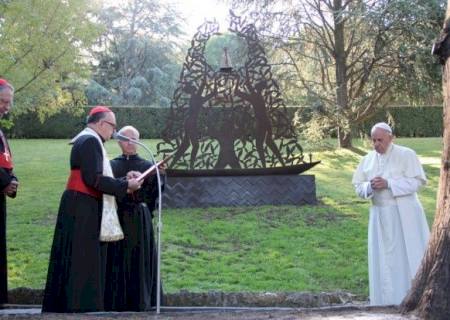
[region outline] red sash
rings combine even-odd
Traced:
[[[103,194],[99,191],[86,185],[83,181],[81,175],[81,171],[78,169],[72,169],[67,184],[66,189],[69,190],[77,191],[82,193],[90,195],[98,199],[101,199],[102,195]]]
[[[2,131],[0,129],[0,136],[1,142],[3,145],[4,152],[0,153],[0,167],[7,169],[13,169],[13,166],[12,155],[10,151],[9,146],[4,135]]]
[[[5,152],[6,153],[0,153],[0,167],[7,169],[13,169],[13,164],[12,159],[9,153]]]

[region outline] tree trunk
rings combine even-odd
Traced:
[[[424,319],[431,320],[447,320],[450,316],[450,296],[449,292],[450,284],[450,187],[450,178],[449,172],[450,164],[450,61],[446,58],[443,73],[444,121],[443,148],[438,195],[437,200],[436,214],[428,247],[418,272],[415,277],[410,291],[401,304],[401,308],[402,312],[410,312],[414,311]],[[448,4],[446,18],[446,26],[449,19],[449,10],[450,0],[448,0]]]
[[[339,111],[338,116],[342,113],[342,110],[348,109],[347,79],[347,70],[345,44],[345,21],[342,14],[342,0],[334,0],[333,5],[334,32],[335,54],[336,98],[336,104]],[[352,146],[351,133],[338,127],[339,148],[349,148]]]
[[[338,133],[339,147],[342,148],[347,148],[347,149],[352,147],[352,139],[351,132],[349,132],[341,128],[338,128]]]

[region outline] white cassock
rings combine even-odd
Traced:
[[[400,304],[410,287],[425,251],[429,236],[429,230],[422,206],[417,196],[417,192],[421,186],[426,184],[425,174],[414,150],[391,143],[386,153],[382,154],[372,151],[365,156],[362,160],[353,176],[352,182],[358,195],[365,199],[371,199],[372,203],[370,210],[368,237],[369,287],[371,305],[396,305]],[[377,176],[388,180],[389,188],[381,190],[372,190],[370,180]]]

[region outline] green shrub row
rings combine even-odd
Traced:
[[[367,134],[374,123],[381,121],[387,121],[393,125],[396,136],[401,137],[437,137],[442,135],[443,126],[442,113],[442,107],[393,107],[378,112],[373,118],[356,128],[354,133],[357,135]],[[13,118],[14,125],[10,129],[5,130],[10,137],[17,138],[60,138],[67,139],[72,137],[80,131],[85,125],[85,120],[87,111],[80,114],[74,114],[66,110],[64,110],[56,114],[52,115],[41,121],[36,113],[31,112],[24,114],[18,115]],[[142,138],[160,138],[170,112],[170,108],[140,107],[112,107],[117,119],[118,127],[130,124],[136,127],[140,132]],[[288,114],[290,118],[293,118],[296,108],[288,108]],[[214,117],[208,117],[208,119],[214,119]]]
[[[84,112],[74,114],[74,113],[67,110],[63,110],[60,112],[52,115],[41,121],[37,113],[31,112],[15,116],[13,120],[14,124],[9,130],[6,130],[11,137],[18,138],[46,138],[59,139],[57,138],[67,139],[74,136],[85,127],[88,110]],[[127,125],[132,125],[139,130],[142,138],[159,138],[165,126],[170,109],[166,108],[134,107],[112,107],[111,109],[115,112],[118,128]]]
[[[359,135],[365,134],[367,135],[374,124],[382,121],[387,122],[393,126],[394,132],[397,137],[438,137],[442,136],[443,128],[443,110],[442,106],[431,107],[392,107],[385,110],[381,110],[371,119],[367,121],[357,128],[356,129]]]

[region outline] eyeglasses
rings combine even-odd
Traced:
[[[101,120],[104,122],[110,125],[113,129],[114,131],[116,128],[116,124],[108,121],[106,120]]]

